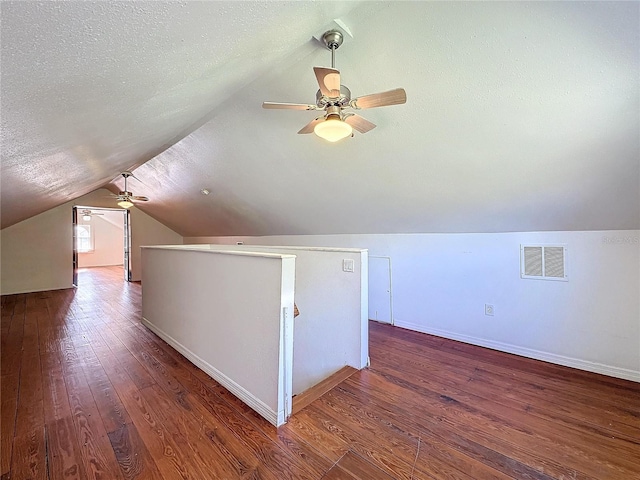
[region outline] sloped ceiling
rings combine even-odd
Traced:
[[[140,208],[184,236],[355,233],[463,232],[640,229],[640,4],[633,2],[23,2],[1,2],[1,80],[2,134],[1,207],[3,228],[103,186],[115,192],[123,188],[117,173],[131,168],[142,183],[130,180],[129,190],[152,199]],[[311,38],[334,26],[336,18],[352,31],[335,55],[344,83],[357,96],[404,86],[408,104],[359,112],[379,127],[332,145],[312,135],[295,134],[316,112],[262,110],[262,100],[313,103],[317,88],[311,67],[330,65],[330,53]]]

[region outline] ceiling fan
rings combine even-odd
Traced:
[[[149,199],[144,196],[134,196],[131,192],[127,190],[127,179],[130,177],[136,178],[130,171],[126,171],[121,174],[124,178],[124,191],[120,191],[116,196],[118,206],[128,209],[134,205],[133,201],[148,201]]]
[[[82,215],[82,219],[85,221],[90,221],[93,216],[104,215],[103,213],[92,212],[90,209],[84,209],[79,213]]]
[[[263,108],[270,109],[315,110],[324,111],[324,114],[314,119],[301,129],[297,134],[308,134],[312,132],[330,142],[334,142],[351,135],[354,129],[364,134],[377,126],[357,114],[346,110],[351,109],[358,110],[406,103],[406,93],[403,88],[367,95],[352,99],[350,90],[340,83],[340,72],[335,69],[335,52],[343,41],[343,34],[335,29],[323,33],[322,40],[332,54],[331,68],[321,67],[313,67],[320,88],[316,94],[316,104],[303,104],[268,102],[263,102]]]

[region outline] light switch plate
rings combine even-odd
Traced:
[[[343,271],[346,272],[354,272],[354,260],[352,259],[344,259],[343,262]]]

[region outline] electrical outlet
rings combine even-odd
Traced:
[[[490,304],[485,304],[485,315],[490,316],[494,316],[494,306]]]
[[[343,271],[345,272],[349,272],[353,273],[354,271],[354,260],[352,259],[344,259],[343,262]]]

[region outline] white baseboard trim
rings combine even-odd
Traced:
[[[279,426],[285,423],[285,415],[284,411],[278,412],[272,409],[258,398],[197,355],[147,319],[143,317],[141,322],[153,332],[178,351],[196,366],[202,370],[263,417],[275,426]]]
[[[11,295],[27,294],[32,293],[38,293],[42,292],[53,291],[76,288],[75,286],[71,284],[72,285],[45,288],[24,290],[21,290],[9,292],[0,292],[0,296]]]
[[[640,382],[640,371],[636,371],[589,361],[555,354],[505,343],[466,335],[412,323],[395,321],[395,326],[458,341],[538,360],[609,376],[633,381]]]

